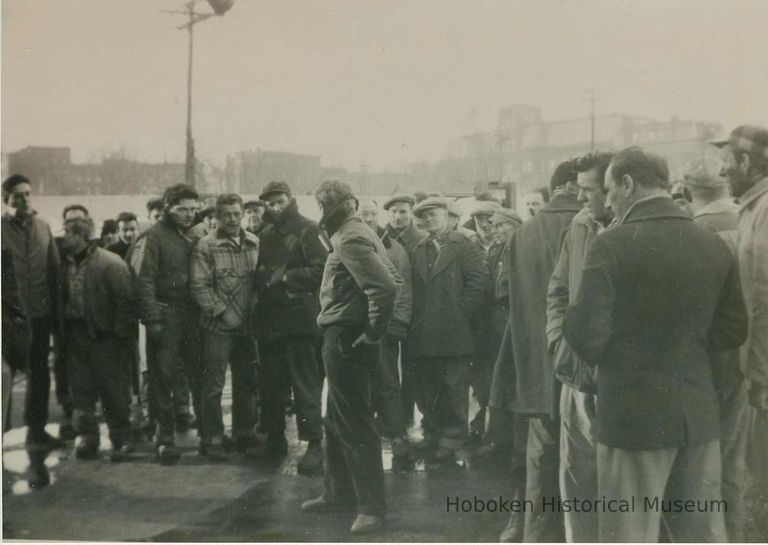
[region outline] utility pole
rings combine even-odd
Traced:
[[[594,89],[589,89],[590,97],[589,96],[590,108],[590,149],[593,153],[595,149],[595,103],[596,101]]]

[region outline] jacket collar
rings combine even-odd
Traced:
[[[739,210],[739,206],[732,201],[730,197],[716,200],[706,205],[694,214],[694,219],[703,216],[708,215],[725,213],[736,214]]]
[[[768,192],[768,176],[758,181],[739,199],[740,214],[748,207],[756,200]]]
[[[10,221],[16,224],[21,226],[25,225],[30,224],[37,215],[37,211],[31,210],[27,216],[22,219],[20,219],[14,214],[9,211],[6,212],[5,215]]]
[[[246,230],[241,228],[239,236],[241,245],[259,246],[259,238]],[[220,246],[231,244],[232,238],[217,230],[212,241],[213,245]]]
[[[356,206],[349,210],[346,204],[349,200],[345,200],[334,205],[324,213],[319,223],[320,227],[325,230],[328,236],[331,237],[345,224],[353,220],[361,221],[356,214]]]
[[[554,194],[548,204],[542,208],[540,213],[578,212],[582,209],[582,205],[578,201],[576,196],[569,192],[563,191]]]
[[[600,232],[607,227],[600,222],[594,219],[588,212],[587,208],[582,208],[576,215],[572,220],[574,224],[581,225],[585,226],[588,229],[595,232]],[[612,220],[609,224],[614,222],[616,220]]]
[[[416,268],[425,280],[429,280],[448,267],[458,253],[458,249],[462,241],[466,240],[464,236],[453,230],[448,230],[448,232],[437,238],[441,244],[439,253],[436,261],[431,271],[427,268],[426,251],[415,251],[413,256]],[[436,239],[428,237],[418,243],[417,248],[424,247],[429,244],[433,244]]]
[[[620,224],[625,224],[665,218],[672,218],[692,220],[672,199],[669,195],[656,195],[650,197],[642,198],[631,205],[620,222]]]

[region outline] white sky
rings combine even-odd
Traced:
[[[546,119],[582,117],[588,113],[587,88],[597,89],[597,113],[624,113],[666,119],[672,116],[722,122],[726,129],[745,122],[768,124],[768,0],[711,0],[561,1],[401,0],[237,0],[233,9],[222,18],[212,18],[196,27],[194,125],[198,156],[221,161],[228,152],[259,147],[323,155],[323,164],[356,168],[365,161],[374,169],[398,168],[411,161],[439,159],[448,139],[474,130],[494,127],[497,108],[517,102],[541,105]],[[2,28],[2,150],[13,151],[29,144],[71,146],[75,161],[98,160],[104,153],[122,148],[139,159],[179,161],[184,157],[186,33],[172,28],[182,21],[157,10],[180,6],[181,0],[4,0]]]

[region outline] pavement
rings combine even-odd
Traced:
[[[510,477],[502,471],[483,471],[470,465],[429,472],[420,464],[413,473],[392,473],[390,449],[383,445],[389,512],[384,530],[365,536],[353,536],[348,532],[354,515],[344,514],[325,515],[302,513],[300,503],[323,492],[322,478],[299,476],[295,464],[306,446],[298,441],[294,418],[288,418],[289,454],[278,467],[263,467],[241,455],[231,454],[226,462],[213,463],[198,455],[195,430],[176,436],[184,455],[177,466],[162,466],[153,462],[151,445],[144,444],[125,462],[117,464],[109,462],[106,428],[102,423],[102,461],[75,461],[71,448],[50,452],[45,461],[51,476],[51,485],[39,490],[30,490],[26,480],[29,458],[24,446],[25,428],[19,423],[25,384],[20,380],[13,390],[12,429],[3,436],[3,463],[12,488],[3,498],[3,538],[32,540],[201,542],[272,541],[495,542],[509,515],[504,512],[460,512],[448,506],[448,501],[508,499],[513,494]],[[746,541],[763,543],[768,537],[768,486],[751,483]],[[49,432],[57,436],[60,411],[52,400]],[[231,393],[228,387],[224,396],[225,424],[230,425]]]

